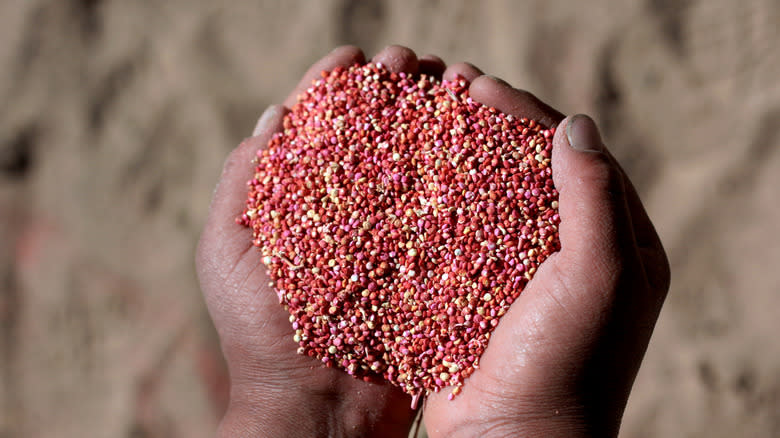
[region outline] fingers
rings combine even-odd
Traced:
[[[621,189],[628,212],[626,224],[630,222],[635,241],[638,246],[646,275],[651,284],[659,289],[668,289],[669,279],[668,261],[657,233],[641,202],[635,189],[624,172],[608,151],[604,151],[604,159],[611,164],[611,168],[618,173],[614,176],[623,184],[615,184]],[[563,115],[528,92],[514,88],[502,80],[489,76],[480,76],[473,80],[469,90],[472,97],[477,101],[485,105],[494,107],[503,112],[517,116],[533,119],[547,126],[555,126],[563,120]]]
[[[554,137],[553,160],[553,179],[560,193],[561,239],[564,254],[569,253],[573,256],[590,257],[594,260],[604,260],[606,255],[611,255],[611,260],[623,260],[620,251],[632,251],[637,259],[632,219],[627,202],[623,174],[604,147],[598,129],[588,116],[577,116],[566,120],[573,123],[559,126]],[[488,76],[479,76],[472,81],[469,92],[476,101],[506,113],[535,120],[547,126],[555,126],[563,120],[563,115],[528,92],[514,88],[502,80]]]
[[[487,106],[493,107],[505,113],[535,120],[545,126],[551,127],[555,126],[564,118],[562,114],[540,100],[532,94],[524,90],[514,88],[502,80],[489,76],[481,76],[473,80],[469,90],[471,96],[477,101]]]
[[[457,63],[450,66],[446,69],[442,76],[444,80],[452,81],[460,77],[464,78],[469,82],[473,81],[478,77],[484,74],[480,69],[469,63],[461,62],[462,63]]]
[[[303,76],[295,88],[284,101],[284,106],[290,108],[297,102],[298,96],[311,86],[312,81],[320,77],[321,71],[329,71],[339,66],[346,67],[358,63],[362,64],[365,63],[365,56],[360,48],[353,46],[342,46],[335,49],[311,66]]]
[[[372,62],[382,64],[389,70],[393,72],[406,72],[412,74],[417,74],[419,70],[419,62],[417,56],[411,49],[401,46],[395,45],[391,45],[382,50],[373,57]]]
[[[559,192],[561,255],[566,260],[565,264],[589,269],[599,280],[612,281],[621,267],[631,269],[637,268],[639,263],[632,223],[626,200],[622,174],[609,157],[594,121],[587,116],[577,115],[566,119],[557,130],[554,137],[552,162],[554,183]]]
[[[201,260],[201,254],[212,259],[219,259],[222,264],[230,265],[242,252],[235,249],[251,246],[251,240],[248,235],[235,231],[239,228],[234,219],[239,216],[245,207],[247,192],[247,182],[254,176],[254,167],[252,161],[259,149],[265,148],[273,134],[282,129],[282,119],[287,110],[281,105],[272,105],[261,116],[254,131],[254,136],[243,141],[226,159],[220,179],[214,193],[205,229],[198,250],[199,262],[211,263],[209,260]]]
[[[321,71],[330,71],[339,66],[346,67],[356,64],[365,64],[365,56],[360,48],[353,46],[343,46],[337,48],[310,67],[294,89],[287,97],[284,102],[284,106],[290,108],[297,102],[298,96],[311,86],[312,81],[320,77]],[[432,55],[425,56],[420,61],[411,49],[402,46],[392,45],[382,50],[373,58],[371,62],[380,62],[391,71],[399,72],[403,71],[416,75],[420,70],[421,63],[429,74],[435,75],[444,70],[444,62],[439,58]]]
[[[439,57],[434,55],[424,55],[418,59],[419,69],[419,73],[424,74],[435,77],[441,79],[442,75],[446,69],[446,65],[443,60]]]

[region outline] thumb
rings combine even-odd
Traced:
[[[627,205],[622,176],[602,142],[600,134],[593,120],[585,115],[574,115],[566,118],[556,131],[553,141],[552,165],[554,183],[559,192],[561,256],[564,265],[574,268],[573,272],[587,273],[588,279],[578,278],[578,282],[585,280],[599,284],[610,284],[603,281],[614,281],[623,261],[632,259],[630,252],[637,253],[630,214]]]

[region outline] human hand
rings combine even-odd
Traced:
[[[389,383],[368,383],[354,378],[340,370],[326,367],[316,359],[298,354],[288,314],[279,304],[259,252],[251,243],[251,232],[236,225],[235,219],[245,207],[248,182],[254,174],[252,161],[258,149],[265,148],[273,133],[281,129],[282,117],[297,98],[323,70],[365,62],[363,53],[355,47],[340,47],[312,66],[282,106],[272,106],[262,116],[253,135],[232,152],[226,162],[211,204],[209,216],[199,244],[196,259],[198,274],[207,305],[219,335],[231,378],[230,406],[220,426],[219,436],[307,436],[407,436],[415,412],[410,409],[411,398]],[[419,60],[390,47],[373,58],[398,71],[422,64],[440,72],[444,70],[443,64],[435,58]]]
[[[553,141],[552,169],[554,183],[559,192],[560,235],[561,249],[546,260],[493,332],[488,346],[480,360],[480,367],[466,381],[459,396],[449,402],[446,390],[429,396],[424,407],[425,424],[430,437],[492,436],[616,436],[628,396],[668,289],[670,278],[668,262],[659,238],[631,182],[603,145],[595,123],[585,115],[566,118],[525,91],[514,89],[501,80],[481,75],[480,71],[468,65],[456,65],[447,69],[443,77],[465,76],[471,83],[470,94],[476,101],[516,116],[534,119],[548,126],[559,122]]]
[[[616,433],[625,402],[668,286],[668,266],[658,238],[629,181],[607,153],[569,151],[565,133],[569,119],[557,129],[553,158],[554,178],[561,194],[561,252],[550,257],[496,329],[477,371],[468,379],[461,395],[450,403],[445,392],[431,395],[425,409],[426,424],[431,436],[526,434]],[[283,108],[272,108],[258,125],[256,136],[244,142],[228,159],[198,251],[198,271],[209,308],[222,340],[232,379],[231,406],[221,428],[222,434],[267,435],[270,427],[280,435],[314,435],[352,432],[356,435],[403,435],[412,420],[407,397],[394,387],[364,383],[293,352],[290,323],[269,287],[264,268],[247,238],[232,228],[232,219],[242,209],[251,168],[247,163],[280,125]],[[562,116],[533,97],[489,78],[469,64],[454,64],[443,75],[451,80],[457,73],[472,82],[471,94],[476,100],[511,114],[531,118],[548,125],[560,121]],[[393,70],[441,75],[445,65],[435,57],[417,58],[410,50],[392,46],[373,58]],[[362,53],[352,48],[338,50],[313,66],[285,103],[289,107],[320,71],[362,61]],[[589,119],[578,118],[573,134],[593,134]]]

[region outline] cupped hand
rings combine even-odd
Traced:
[[[431,395],[425,402],[424,421],[430,436],[615,436],[633,382],[669,285],[669,268],[661,243],[630,181],[605,148],[591,119],[581,115],[563,120],[563,116],[528,93],[486,75],[470,64],[455,64],[446,69],[443,62],[435,56],[417,57],[411,50],[393,45],[373,58],[393,71],[421,72],[450,79],[460,76],[469,81],[473,99],[513,115],[534,119],[546,125],[557,125],[553,150],[553,178],[559,193],[561,251],[546,260],[494,332],[477,369],[454,400],[447,400],[447,390]],[[245,206],[246,183],[253,175],[252,158],[281,127],[282,116],[321,71],[365,61],[359,49],[343,46],[313,65],[282,106],[271,106],[261,118],[252,137],[244,141],[226,160],[197,253],[198,272],[207,304],[219,334],[231,376],[231,404],[219,431],[224,436],[406,436],[414,414],[409,408],[410,398],[393,385],[362,382],[337,369],[326,368],[313,358],[297,354],[287,313],[281,308],[248,232],[232,222]]]
[[[332,52],[311,67],[283,104],[270,107],[259,120],[252,137],[245,140],[228,157],[213,197],[207,222],[199,244],[196,257],[197,271],[208,308],[218,333],[231,378],[231,393],[228,411],[220,426],[220,436],[306,437],[323,436],[407,436],[415,414],[410,408],[411,398],[395,386],[357,380],[341,370],[326,367],[316,359],[298,354],[288,313],[280,305],[258,251],[251,243],[251,231],[236,224],[234,219],[244,210],[247,194],[247,183],[254,174],[253,158],[258,150],[265,147],[273,134],[281,129],[283,116],[322,71],[365,62],[363,53],[355,47],[341,47]],[[410,50],[394,46],[381,52],[373,59],[396,71],[442,73],[444,64],[435,57],[418,58]]]
[[[552,165],[554,182],[559,192],[560,235],[561,249],[546,260],[497,326],[480,361],[480,367],[465,383],[459,396],[449,402],[446,389],[429,397],[424,410],[425,423],[430,437],[485,436],[568,436],[616,436],[628,396],[669,286],[669,265],[659,238],[632,184],[603,144],[593,119],[582,115],[566,118],[526,91],[515,89],[499,79],[482,75],[473,66],[450,66],[443,77],[465,76],[471,81],[470,94],[477,101],[518,117],[527,117],[557,128],[553,141]]]

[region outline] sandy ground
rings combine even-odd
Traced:
[[[193,267],[193,252],[217,175],[227,152],[251,131],[256,118],[268,104],[280,101],[309,64],[338,44],[356,43],[371,54],[389,43],[403,43],[421,53],[437,53],[450,62],[466,60],[533,92],[566,113],[588,112],[602,124],[606,140],[638,187],[669,251],[673,269],[673,286],[628,407],[622,437],[780,436],[780,343],[777,338],[780,291],[777,187],[780,183],[780,3],[773,0],[529,2],[428,1],[424,2],[325,1],[231,2],[230,8],[211,1],[4,0],[0,5],[0,325],[0,437],[211,437],[227,401],[227,379],[213,330],[201,298]]]

